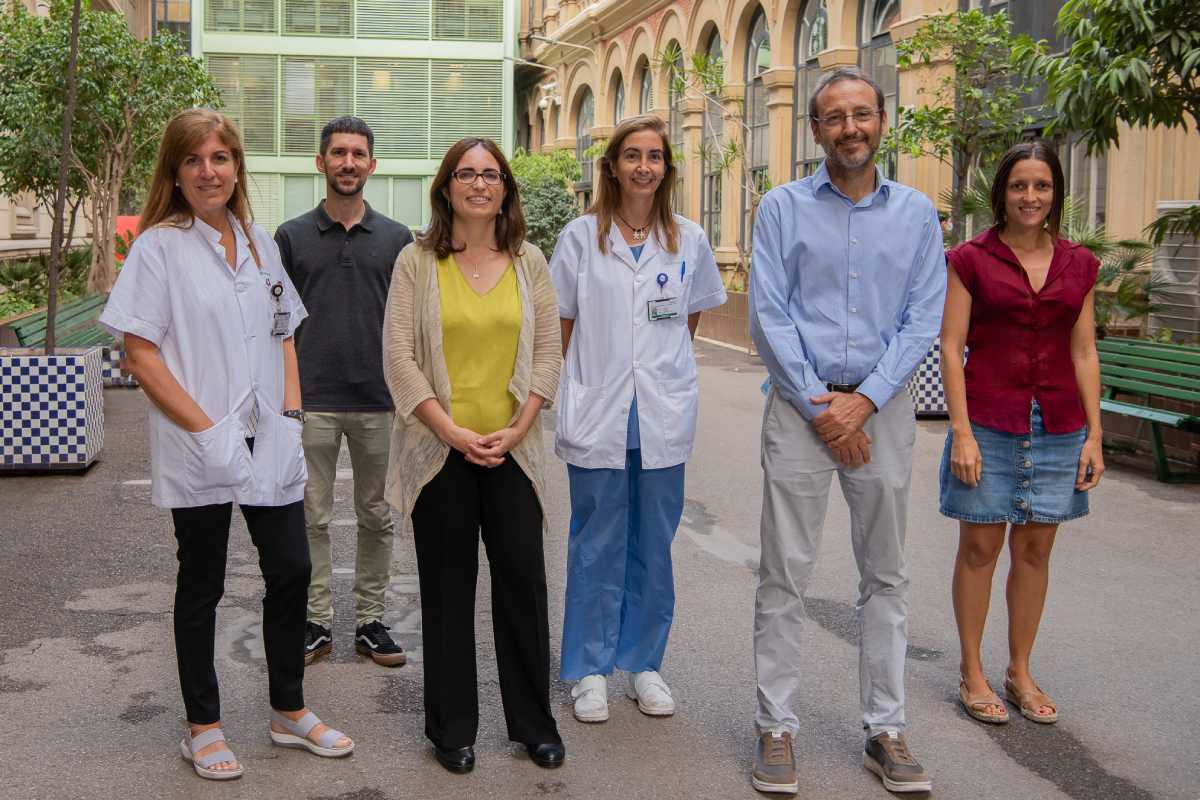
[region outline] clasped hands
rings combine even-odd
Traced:
[[[452,424],[441,438],[450,446],[463,454],[468,462],[491,468],[497,467],[504,462],[506,454],[519,444],[527,432],[516,426],[506,427],[486,435],[481,435],[467,428]]]
[[[869,397],[859,393],[829,392],[809,398],[813,404],[828,403],[828,408],[813,419],[812,426],[842,465],[853,468],[870,462],[870,439],[863,430],[865,423],[876,409]]]

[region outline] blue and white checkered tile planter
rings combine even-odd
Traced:
[[[104,413],[102,375],[102,347],[82,349],[60,349],[55,356],[46,356],[37,348],[0,348],[0,470],[69,470],[85,468],[97,458],[104,444]]]
[[[104,386],[129,387],[134,387],[138,385],[137,380],[130,374],[122,372],[121,363],[124,357],[124,352],[116,347],[105,348],[105,355],[102,368],[102,379]]]
[[[908,383],[908,390],[918,416],[943,416],[948,413],[940,370],[941,353],[939,340],[935,339],[931,349],[919,366]]]

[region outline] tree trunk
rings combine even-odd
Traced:
[[[63,117],[60,159],[54,207],[48,273],[47,323],[45,341],[45,355],[53,355],[55,351],[55,335],[59,273],[63,252],[64,217],[70,165],[71,139],[71,129],[75,110],[77,91],[77,60],[79,25],[81,10],[81,0],[74,0],[70,28],[68,60],[66,73],[67,83],[67,96]]]
[[[93,199],[93,237],[92,258],[89,271],[88,290],[105,293],[109,292],[115,280],[115,268],[114,249],[121,177],[117,173],[120,167],[110,162],[106,167],[101,184],[102,188]]]

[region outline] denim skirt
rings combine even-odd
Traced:
[[[1036,400],[1031,407],[1031,433],[1014,434],[970,423],[982,456],[982,478],[975,487],[968,486],[952,474],[949,467],[954,435],[948,431],[940,468],[940,512],[947,517],[975,523],[1059,523],[1086,515],[1088,511],[1088,493],[1075,490],[1080,453],[1086,438],[1087,427],[1065,434],[1051,434],[1046,432]]]

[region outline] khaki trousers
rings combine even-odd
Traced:
[[[795,710],[802,678],[805,614],[804,599],[820,543],[832,477],[836,473],[850,510],[850,539],[859,572],[858,596],[860,707],[863,726],[874,733],[884,730],[902,731],[905,725],[903,678],[907,643],[908,573],[903,550],[915,430],[914,408],[906,390],[902,390],[865,424],[864,430],[871,439],[871,463],[854,469],[843,468],[797,409],[772,389],[767,399],[762,432],[764,491],[761,524],[761,557],[755,616],[754,639],[758,702],[756,721],[759,730],[798,730],[799,723]]]
[[[382,618],[393,550],[393,527],[390,509],[384,497],[393,413],[387,412],[307,412],[303,432],[303,443],[309,476],[305,489],[304,507],[312,570],[308,593],[308,619],[328,628],[332,623],[331,580],[332,570],[329,526],[332,519],[336,470],[342,439],[346,439],[352,465],[354,498],[357,526],[354,593],[356,604],[356,627]]]

